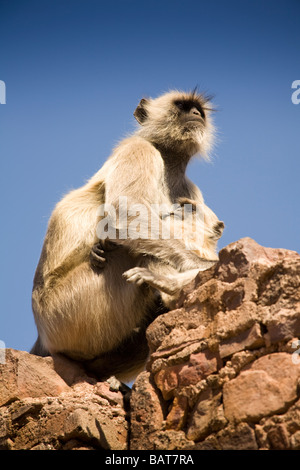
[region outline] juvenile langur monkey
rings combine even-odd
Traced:
[[[191,269],[181,272],[172,265],[159,262],[155,259],[149,260],[147,268],[139,267],[133,268],[124,273],[123,276],[128,282],[132,282],[138,285],[146,283],[159,291],[164,305],[170,309],[174,306],[179,294],[184,286],[193,280],[199,272],[204,270],[215,264],[216,258],[215,252],[217,240],[221,237],[224,227],[224,223],[220,221],[216,222],[211,232],[202,219],[198,220],[200,215],[196,213],[197,205],[196,201],[185,198],[179,198],[177,202],[181,205],[174,211],[165,215],[171,219],[170,227],[171,237],[176,231],[176,227],[181,226],[185,229],[182,233],[184,243],[186,248],[198,255],[201,261],[197,268]],[[209,215],[215,217],[208,207],[204,206],[205,213],[203,219]],[[203,255],[204,252],[208,254],[211,249],[210,258],[206,259]],[[190,212],[183,212],[183,208],[190,206]]]
[[[119,144],[103,166],[84,186],[67,194],[56,206],[50,219],[39,263],[35,274],[32,298],[32,305],[39,336],[31,352],[40,355],[62,353],[73,359],[83,361],[103,376],[115,375],[119,369],[126,374],[127,368],[133,368],[138,361],[139,349],[144,349],[138,331],[144,331],[148,315],[156,309],[160,296],[165,306],[169,308],[181,289],[201,271],[213,265],[217,261],[216,244],[222,233],[224,225],[204,203],[201,192],[185,175],[186,167],[192,156],[198,153],[205,157],[211,147],[213,138],[213,127],[211,121],[209,99],[195,92],[188,93],[173,91],[154,99],[142,99],[133,114],[140,125],[136,133]],[[130,225],[136,219],[129,211],[124,235],[124,226],[121,220],[120,196],[125,197],[128,205],[139,204],[146,208],[148,217],[138,218],[141,226],[151,219],[158,222],[159,229],[154,238],[149,235],[139,238],[130,236]],[[98,208],[104,204],[114,208],[117,215],[113,228],[112,244],[107,240],[98,240],[97,229],[106,214]],[[188,228],[181,239],[163,238],[162,229],[168,218],[174,230],[182,225],[181,215],[185,204],[190,204],[192,208],[184,223],[188,222]],[[200,232],[194,234],[195,212],[200,207]],[[154,208],[162,205],[170,209],[166,217]],[[127,349],[133,356],[132,364],[127,365]]]

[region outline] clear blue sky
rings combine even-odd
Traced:
[[[1,196],[1,293],[0,338],[9,347],[28,350],[35,341],[36,331],[31,308],[32,281],[50,214],[56,202],[69,190],[83,184],[103,163],[116,143],[135,128],[133,112],[142,95],[154,97],[171,88],[190,89],[196,86],[215,95],[214,103],[218,108],[215,118],[219,133],[212,164],[194,160],[188,174],[200,187],[207,203],[227,225],[219,248],[244,236],[250,236],[263,245],[300,251],[299,188],[300,164],[300,106],[291,102],[292,82],[300,79],[300,0],[203,1],[183,0],[0,0],[0,79],[7,83],[6,105],[0,105]]]

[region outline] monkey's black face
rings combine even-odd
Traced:
[[[202,106],[198,101],[194,100],[175,100],[174,103],[175,106],[179,112],[179,117],[184,123],[189,122],[198,122],[202,124],[205,120],[205,113]]]

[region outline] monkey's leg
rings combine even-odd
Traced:
[[[150,323],[159,315],[167,311],[161,300],[160,296],[157,296],[155,302],[141,323],[140,327],[135,328],[116,348],[101,355],[90,361],[85,361],[85,366],[88,371],[93,373],[102,380],[114,374],[117,378],[123,382],[127,382],[133,379],[136,375],[144,370],[147,359],[149,355],[149,349],[146,337],[146,330]]]
[[[44,357],[50,356],[50,354],[47,350],[43,345],[41,341],[40,337],[39,335],[36,341],[30,351],[30,355],[31,354],[39,356]]]

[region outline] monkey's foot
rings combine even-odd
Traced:
[[[169,294],[172,294],[177,291],[177,283],[171,279],[164,276],[158,275],[153,273],[146,268],[137,267],[129,270],[123,273],[123,277],[129,282],[140,286],[145,283],[156,289],[157,289]]]

